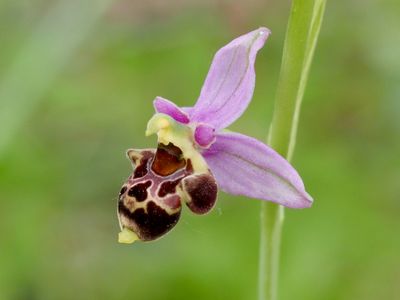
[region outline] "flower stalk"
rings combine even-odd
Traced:
[[[301,104],[306,84],[325,9],[326,0],[293,0],[285,40],[280,75],[277,88],[274,112],[268,138],[268,144],[279,153],[290,161],[294,150]],[[284,207],[270,202],[262,202],[261,207],[259,274],[259,300],[277,300],[280,245],[282,227],[284,216]]]

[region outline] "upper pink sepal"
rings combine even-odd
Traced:
[[[222,48],[216,53],[196,104],[190,114],[190,120],[199,123],[206,123],[213,126],[217,129],[221,129],[227,127],[241,115],[247,107],[252,97],[255,83],[255,73],[254,66],[257,53],[263,46],[270,33],[267,28],[262,27],[254,31],[248,33],[237,38]]]

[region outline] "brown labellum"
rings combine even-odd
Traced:
[[[217,186],[214,177],[210,174],[197,174],[186,177],[182,180],[182,189],[186,196],[186,202],[191,211],[197,214],[204,214],[210,211],[213,207],[215,203],[217,196]]]
[[[134,166],[134,171],[123,186],[119,194],[118,213],[121,229],[127,228],[135,233],[141,241],[148,241],[157,239],[172,229],[179,220],[183,201],[187,204],[191,211],[197,214],[204,214],[211,210],[215,203],[217,196],[217,186],[214,178],[210,171],[206,173],[197,173],[193,168],[190,160],[184,159],[181,150],[171,143],[167,145],[159,144],[158,149],[128,150],[127,154]]]

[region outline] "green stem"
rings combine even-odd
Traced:
[[[315,48],[325,8],[326,0],[293,0],[286,34],[279,80],[276,95],[274,112],[268,139],[270,146],[290,161],[294,150],[301,104],[313,55]],[[282,227],[284,216],[284,207],[268,202],[264,202],[261,206],[261,225],[259,268],[259,300],[277,300],[280,245]]]

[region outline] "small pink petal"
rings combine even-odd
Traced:
[[[153,105],[156,111],[157,112],[166,114],[170,116],[177,121],[184,124],[188,124],[190,122],[188,114],[172,102],[168,100],[161,97],[155,97],[157,98],[153,101]]]

